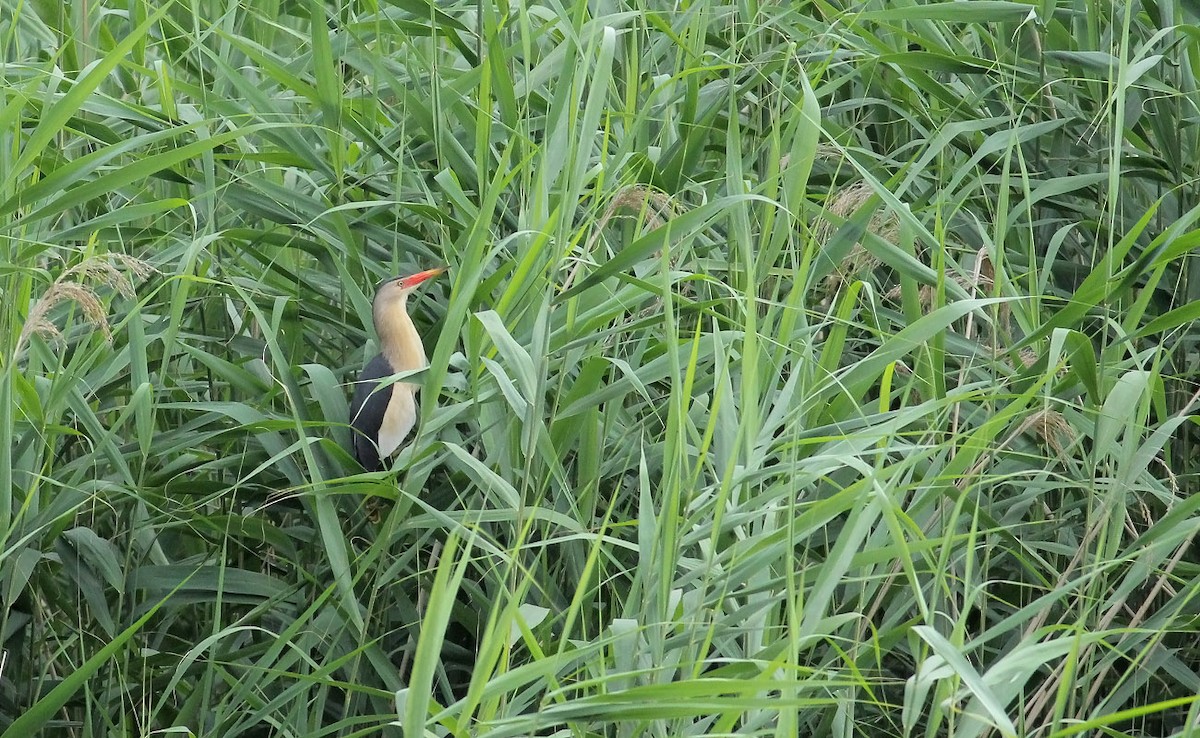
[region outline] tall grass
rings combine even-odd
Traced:
[[[4,3],[1,15],[0,350],[0,728],[4,735],[695,735],[949,736],[1198,735],[1196,424],[1199,287],[1191,255],[1198,244],[1195,9],[1170,3],[593,2],[118,2]],[[370,287],[381,277],[439,264],[451,267],[409,304],[430,353],[417,435],[388,473],[362,474],[348,453],[347,384],[374,350]]]

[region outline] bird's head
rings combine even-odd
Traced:
[[[389,321],[397,311],[403,314],[408,294],[425,281],[446,271],[445,267],[440,267],[419,272],[411,275],[394,277],[383,280],[377,287],[373,303],[373,310],[377,328],[381,327],[381,321]]]

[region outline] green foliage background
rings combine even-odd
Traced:
[[[1200,716],[1195,400],[1200,308],[1196,249],[1200,14],[1193,2],[904,2],[579,0],[538,4],[410,1],[37,1],[0,3],[0,288],[0,646],[0,727],[4,736],[53,735],[858,736],[1197,735]],[[443,263],[451,268],[410,304],[431,356],[418,435],[391,473],[361,474],[347,452],[346,385],[375,349],[369,327],[371,287],[379,278]]]

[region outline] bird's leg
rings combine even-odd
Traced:
[[[422,579],[418,579],[417,607],[418,615],[423,622],[425,614],[427,595],[427,591]],[[416,647],[416,638],[410,633],[408,646],[402,658],[399,673],[405,674]],[[436,571],[442,548],[442,542],[438,540],[434,542],[430,557],[428,571]]]

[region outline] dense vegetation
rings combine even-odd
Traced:
[[[80,735],[828,736],[1194,735],[1200,732],[1200,555],[1190,545],[1200,524],[1195,425],[1199,355],[1198,216],[1200,16],[1194,3],[590,0],[530,4],[407,0],[82,1],[3,3],[0,183],[0,536],[0,728],[5,736]],[[347,385],[376,347],[369,327],[372,286],[379,278],[442,264],[451,268],[409,303],[429,350],[419,433],[389,473],[363,474],[348,454]]]

